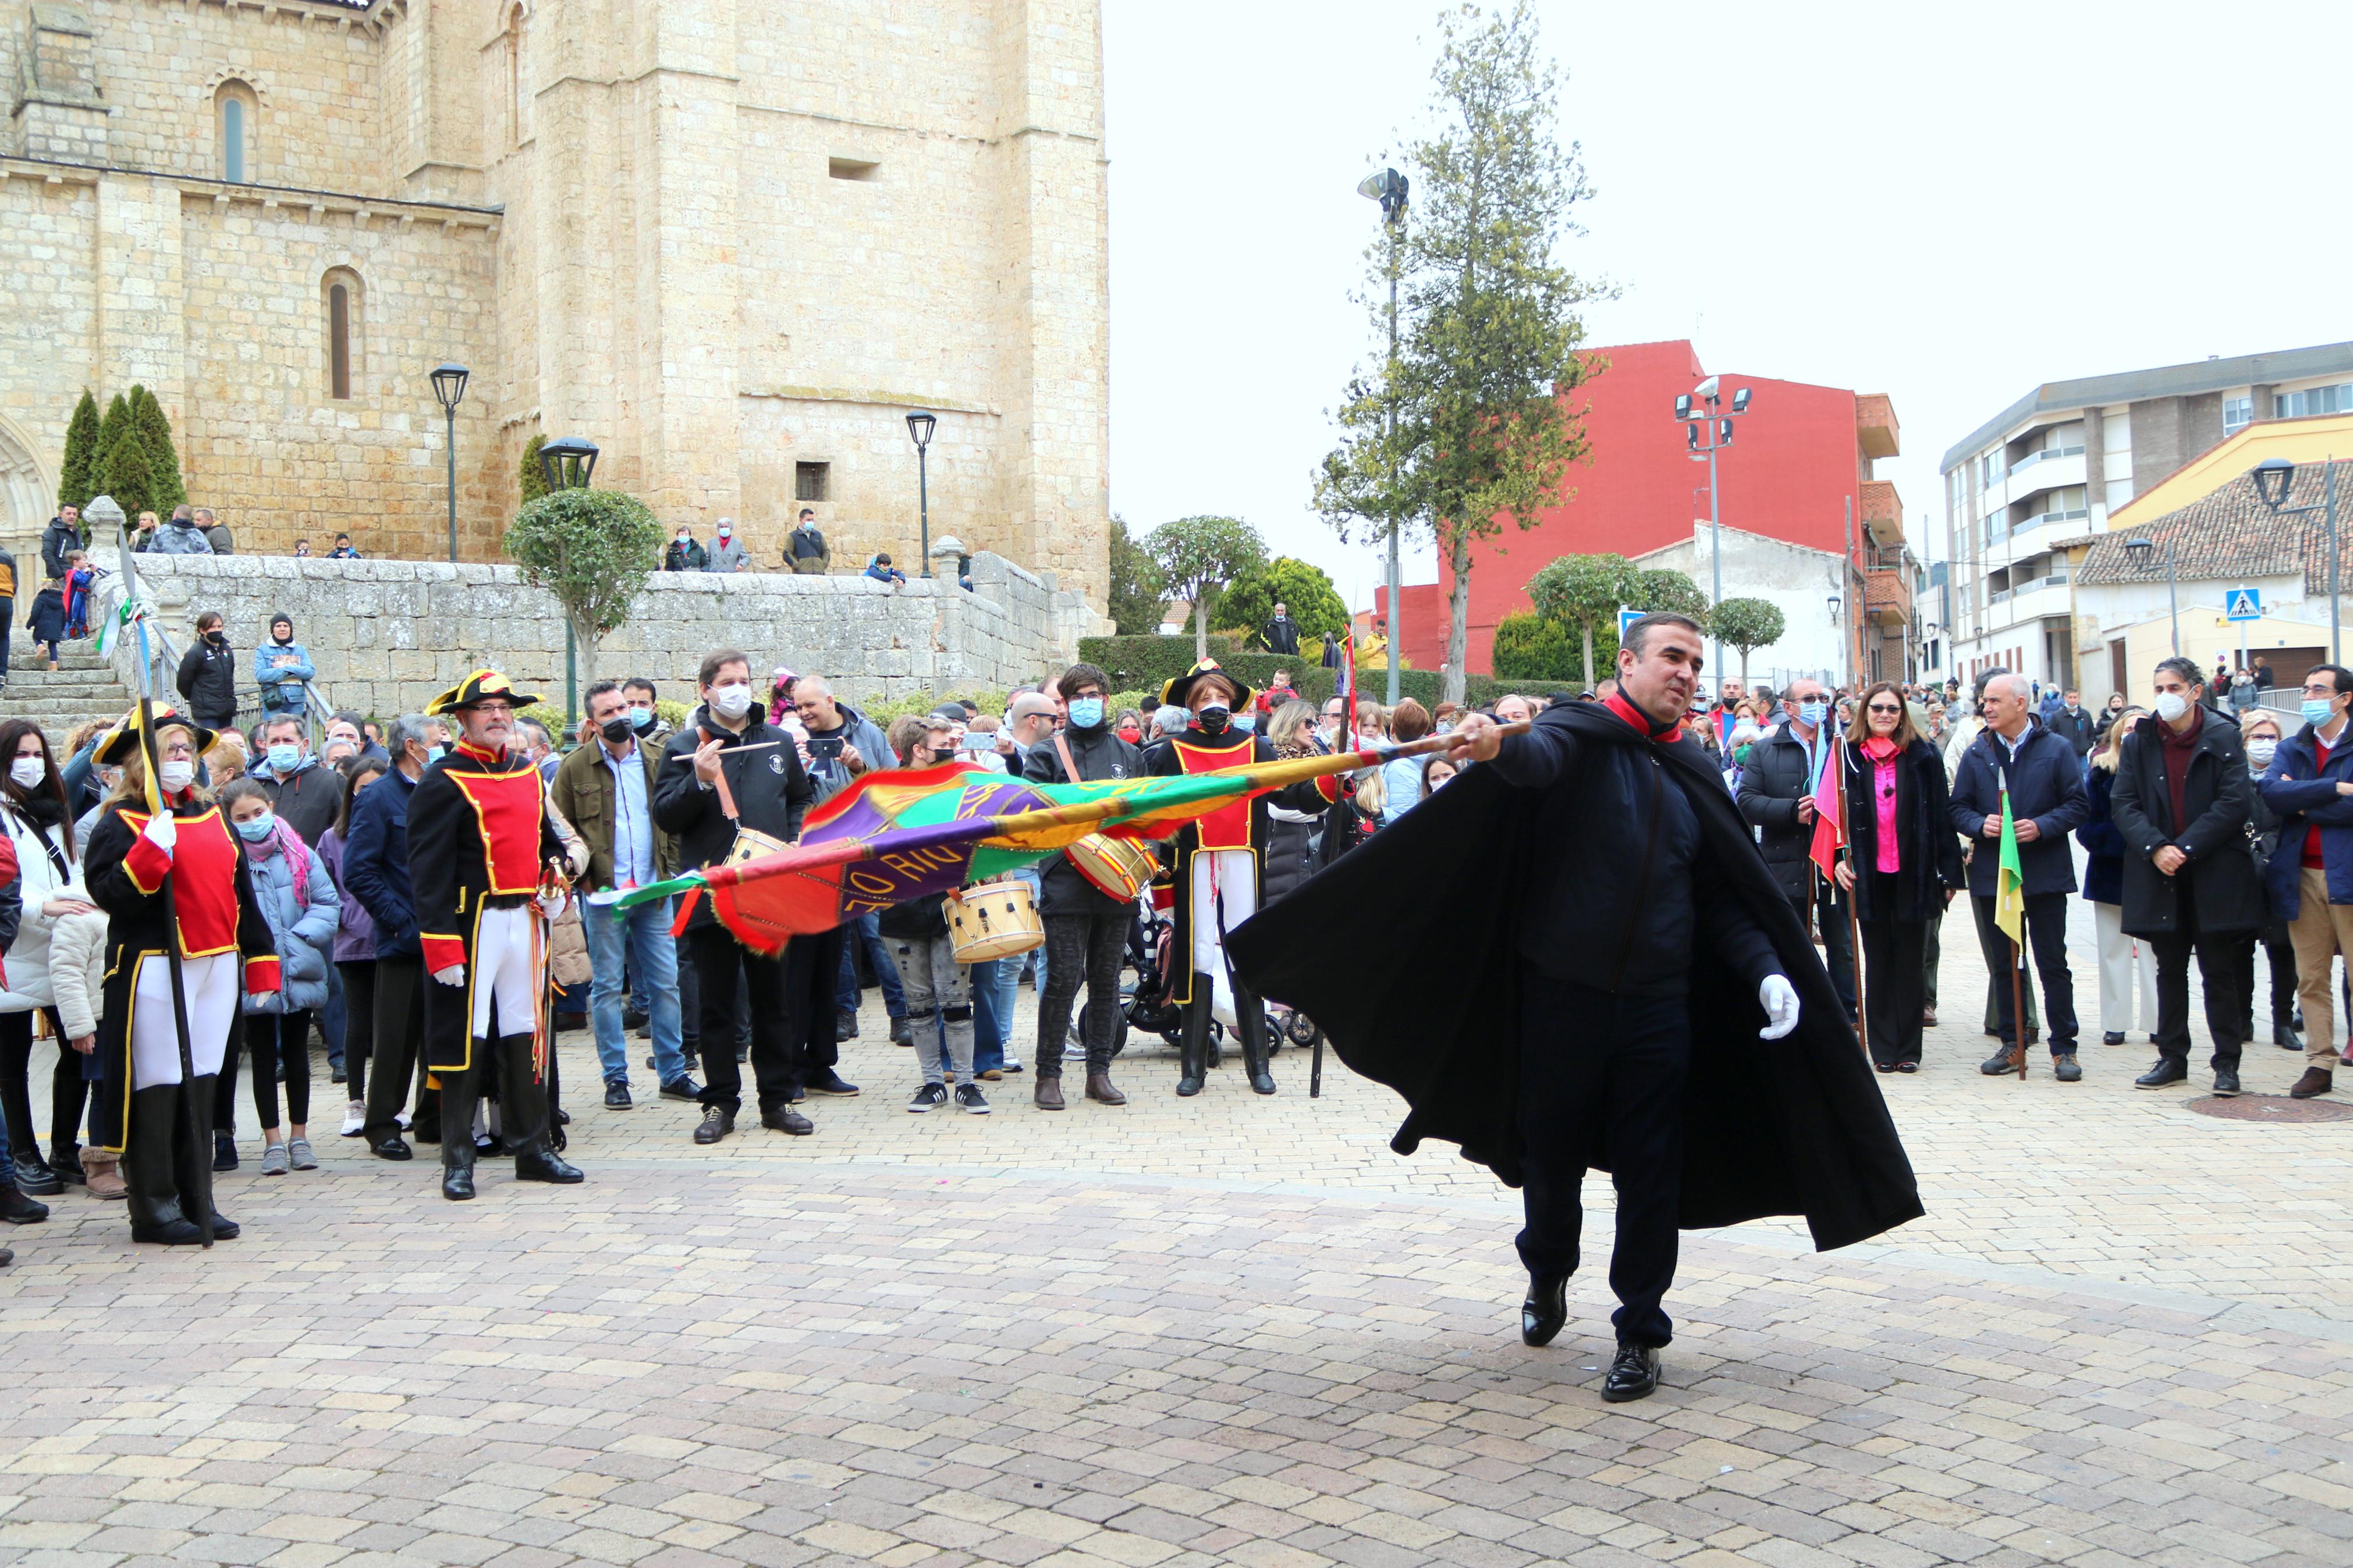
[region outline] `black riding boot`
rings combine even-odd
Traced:
[[[1251,1087],[1260,1095],[1272,1095],[1277,1088],[1271,1073],[1271,1055],[1268,1025],[1263,1003],[1258,996],[1239,987],[1235,988],[1236,1030]]]
[[[208,1214],[215,1240],[235,1239],[241,1228],[214,1207],[211,1140],[189,1129],[184,1109],[174,1122],[177,1185],[182,1213],[192,1224],[199,1223],[198,1216]],[[199,1108],[215,1104],[216,1074],[195,1077],[188,1091]]]
[[[1184,1098],[1198,1094],[1203,1088],[1208,1068],[1208,1037],[1211,1019],[1211,993],[1209,977],[1197,973],[1192,977],[1192,1000],[1182,1007],[1183,1028],[1180,1043],[1180,1077],[1176,1092]]]
[[[127,1206],[134,1241],[189,1246],[202,1241],[200,1229],[183,1214],[174,1162],[175,1121],[182,1113],[176,1085],[159,1085],[132,1092],[121,1170],[127,1188]]]
[[[505,1036],[497,1044],[501,1077],[501,1134],[505,1148],[514,1154],[516,1179],[566,1184],[583,1181],[583,1174],[552,1150],[549,1085],[535,1069],[532,1034]]]
[[[474,1068],[463,1073],[437,1073],[442,1083],[438,1098],[439,1143],[443,1173],[442,1189],[445,1198],[459,1202],[475,1197],[474,1174],[476,1150],[472,1131],[478,1093]],[[477,1053],[495,1048],[491,1042],[477,1040],[472,1045]]]

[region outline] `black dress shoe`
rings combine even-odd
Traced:
[[[203,1235],[194,1223],[176,1215],[165,1223],[145,1226],[134,1224],[132,1228],[133,1241],[171,1246],[201,1245]]]
[[[370,1152],[378,1158],[392,1161],[407,1161],[415,1157],[411,1147],[396,1134],[370,1145]]]
[[[1533,1347],[1541,1347],[1552,1342],[1565,1323],[1567,1313],[1566,1299],[1567,1275],[1547,1280],[1532,1277],[1528,1293],[1522,1309],[1521,1333],[1525,1343]]]
[[[48,1206],[36,1201],[10,1184],[0,1183],[0,1221],[19,1225],[37,1223],[46,1220],[50,1212]]]
[[[2302,1052],[2305,1047],[2303,1039],[2297,1027],[2289,1024],[2276,1024],[2274,1032],[2274,1045],[2292,1051]]]
[[[2160,1057],[2148,1070],[2135,1080],[2136,1089],[2150,1089],[2161,1088],[2186,1081],[2189,1076],[2186,1064],[2168,1058]]]
[[[720,1106],[712,1106],[705,1109],[702,1120],[692,1134],[693,1142],[699,1145],[715,1144],[733,1131],[734,1112]]]
[[[763,1127],[794,1135],[808,1135],[814,1131],[814,1124],[809,1119],[794,1111],[786,1105],[762,1110],[761,1121]]]
[[[2104,1046],[2112,1047],[2124,1045],[2127,1040],[2125,1032],[2110,1030],[2104,1033],[2103,1039]]]
[[[1895,1064],[1894,1068],[1895,1072],[1907,1074],[1915,1073],[1918,1069],[1919,1064],[1915,1061],[1905,1061]]]
[[[2236,1096],[2242,1092],[2239,1076],[2234,1069],[2224,1068],[2216,1070],[2212,1093],[2217,1097],[2228,1098]]]
[[[632,1108],[633,1100],[627,1083],[619,1080],[610,1080],[606,1085],[604,1098],[604,1108],[614,1110],[628,1110]]]
[[[1897,1070],[1895,1063],[1875,1062],[1874,1067],[1877,1072],[1883,1075],[1891,1075]]]
[[[843,1079],[836,1069],[828,1068],[810,1077],[805,1085],[808,1092],[837,1097],[855,1097],[861,1092],[859,1087]]]
[[[450,1201],[470,1201],[476,1195],[473,1172],[470,1167],[445,1169],[441,1185],[443,1195]]]
[[[702,1088],[690,1076],[682,1075],[660,1086],[659,1093],[662,1098],[691,1102],[699,1102]]]
[[[212,1215],[212,1235],[216,1241],[235,1240],[241,1233],[241,1227],[234,1221],[216,1212]]]
[[[1660,1379],[1660,1360],[1655,1348],[1622,1342],[1606,1376],[1600,1397],[1607,1403],[1630,1402],[1646,1397],[1655,1391]]]
[[[232,1133],[216,1131],[214,1134],[214,1151],[212,1168],[216,1173],[234,1170],[238,1167],[238,1157]]]
[[[542,1151],[518,1154],[515,1160],[516,1180],[566,1184],[582,1183],[586,1174],[554,1152]]]
[[[63,1183],[46,1163],[37,1158],[20,1158],[15,1161],[15,1184],[22,1192],[37,1196],[54,1195],[63,1193]]]

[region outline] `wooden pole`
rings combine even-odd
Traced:
[[[1850,931],[1851,958],[1853,965],[1857,1034],[1864,1054],[1869,1058],[1868,1031],[1863,965],[1860,940],[1855,889],[1846,889]],[[1841,735],[1834,747],[1832,765],[1838,770],[1838,800],[1841,848],[1851,879],[1859,879],[1861,873],[1856,868],[1852,851],[1846,763],[1847,742]]]

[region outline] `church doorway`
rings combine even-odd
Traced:
[[[52,512],[53,488],[45,476],[32,444],[18,427],[5,417],[0,417],[0,542],[17,556],[20,574],[37,574],[38,539]]]

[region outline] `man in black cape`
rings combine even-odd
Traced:
[[[1659,613],[1632,623],[1618,657],[1619,691],[1605,702],[1554,705],[1525,736],[1504,737],[1481,715],[1456,731],[1453,755],[1478,763],[1391,826],[1231,934],[1229,952],[1246,984],[1314,1016],[1350,1068],[1396,1089],[1412,1107],[1391,1146],[1409,1154],[1427,1137],[1449,1141],[1525,1194],[1519,1249],[1532,1279],[1521,1326],[1528,1344],[1548,1343],[1566,1321],[1566,1282],[1579,1260],[1580,1184],[1587,1169],[1611,1170],[1620,1205],[1611,1268],[1619,1350],[1602,1391],[1614,1403],[1651,1394],[1672,1324],[1660,1304],[1675,1269],[1677,1231],[1801,1213],[1822,1249],[1860,1241],[1923,1214],[1912,1172],[1870,1068],[1804,929],[1766,867],[1709,757],[1678,728],[1702,666],[1700,628],[1685,617]],[[1433,964],[1445,965],[1450,984],[1429,984]]]

